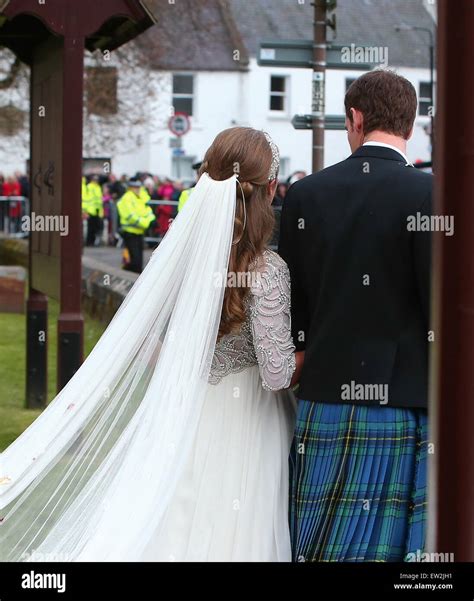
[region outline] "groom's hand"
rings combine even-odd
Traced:
[[[304,362],[305,351],[295,351],[296,367],[290,384],[290,388],[296,385],[299,381]]]

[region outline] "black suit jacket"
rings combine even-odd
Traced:
[[[430,296],[430,264],[431,234],[426,231],[409,231],[407,217],[431,214],[433,176],[406,165],[401,155],[392,149],[378,146],[362,146],[346,160],[300,180],[291,187],[285,200],[281,221],[279,252],[288,264],[291,275],[292,297],[292,332],[297,349],[306,351],[298,396],[303,399],[324,402],[374,403],[399,407],[426,407],[427,397]],[[385,386],[372,396],[374,385]],[[382,389],[389,393],[383,401]],[[352,391],[348,400],[348,385]]]

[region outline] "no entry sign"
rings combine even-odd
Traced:
[[[170,119],[168,124],[170,131],[174,134],[179,137],[184,135],[189,131],[191,127],[190,120],[189,116],[185,113],[181,112],[176,112]]]

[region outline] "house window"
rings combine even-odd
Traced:
[[[196,157],[182,156],[173,156],[172,160],[171,171],[171,177],[178,180],[183,180],[191,182],[195,180],[195,172],[192,167],[196,160]]]
[[[278,177],[280,182],[281,180],[282,182],[286,180],[290,174],[289,170],[290,166],[290,159],[287,157],[281,157],[280,160],[280,165]]]
[[[287,104],[287,77],[283,76],[271,76],[270,91],[270,110],[273,111],[283,112],[287,112],[288,109]]]
[[[346,93],[352,83],[357,80],[355,79],[357,78],[346,78],[345,81],[345,87]]]
[[[430,107],[432,106],[431,93],[431,86],[430,82],[419,82],[419,116],[430,116]]]
[[[10,104],[0,107],[0,135],[9,136],[14,136],[22,130],[27,116],[25,112],[19,109],[10,103]]]
[[[118,112],[117,83],[118,81],[117,69],[114,67],[88,67],[86,70],[86,100],[88,113],[102,116],[113,115]]]
[[[191,116],[193,115],[194,93],[194,76],[185,74],[173,74],[173,106],[176,113],[181,112]]]

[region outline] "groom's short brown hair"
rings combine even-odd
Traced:
[[[389,70],[378,69],[362,75],[351,84],[346,93],[345,100],[345,112],[352,124],[351,107],[360,111],[364,117],[364,134],[368,134],[373,131],[378,130],[408,139],[415,120],[417,109],[417,95],[414,87],[407,79]]]

